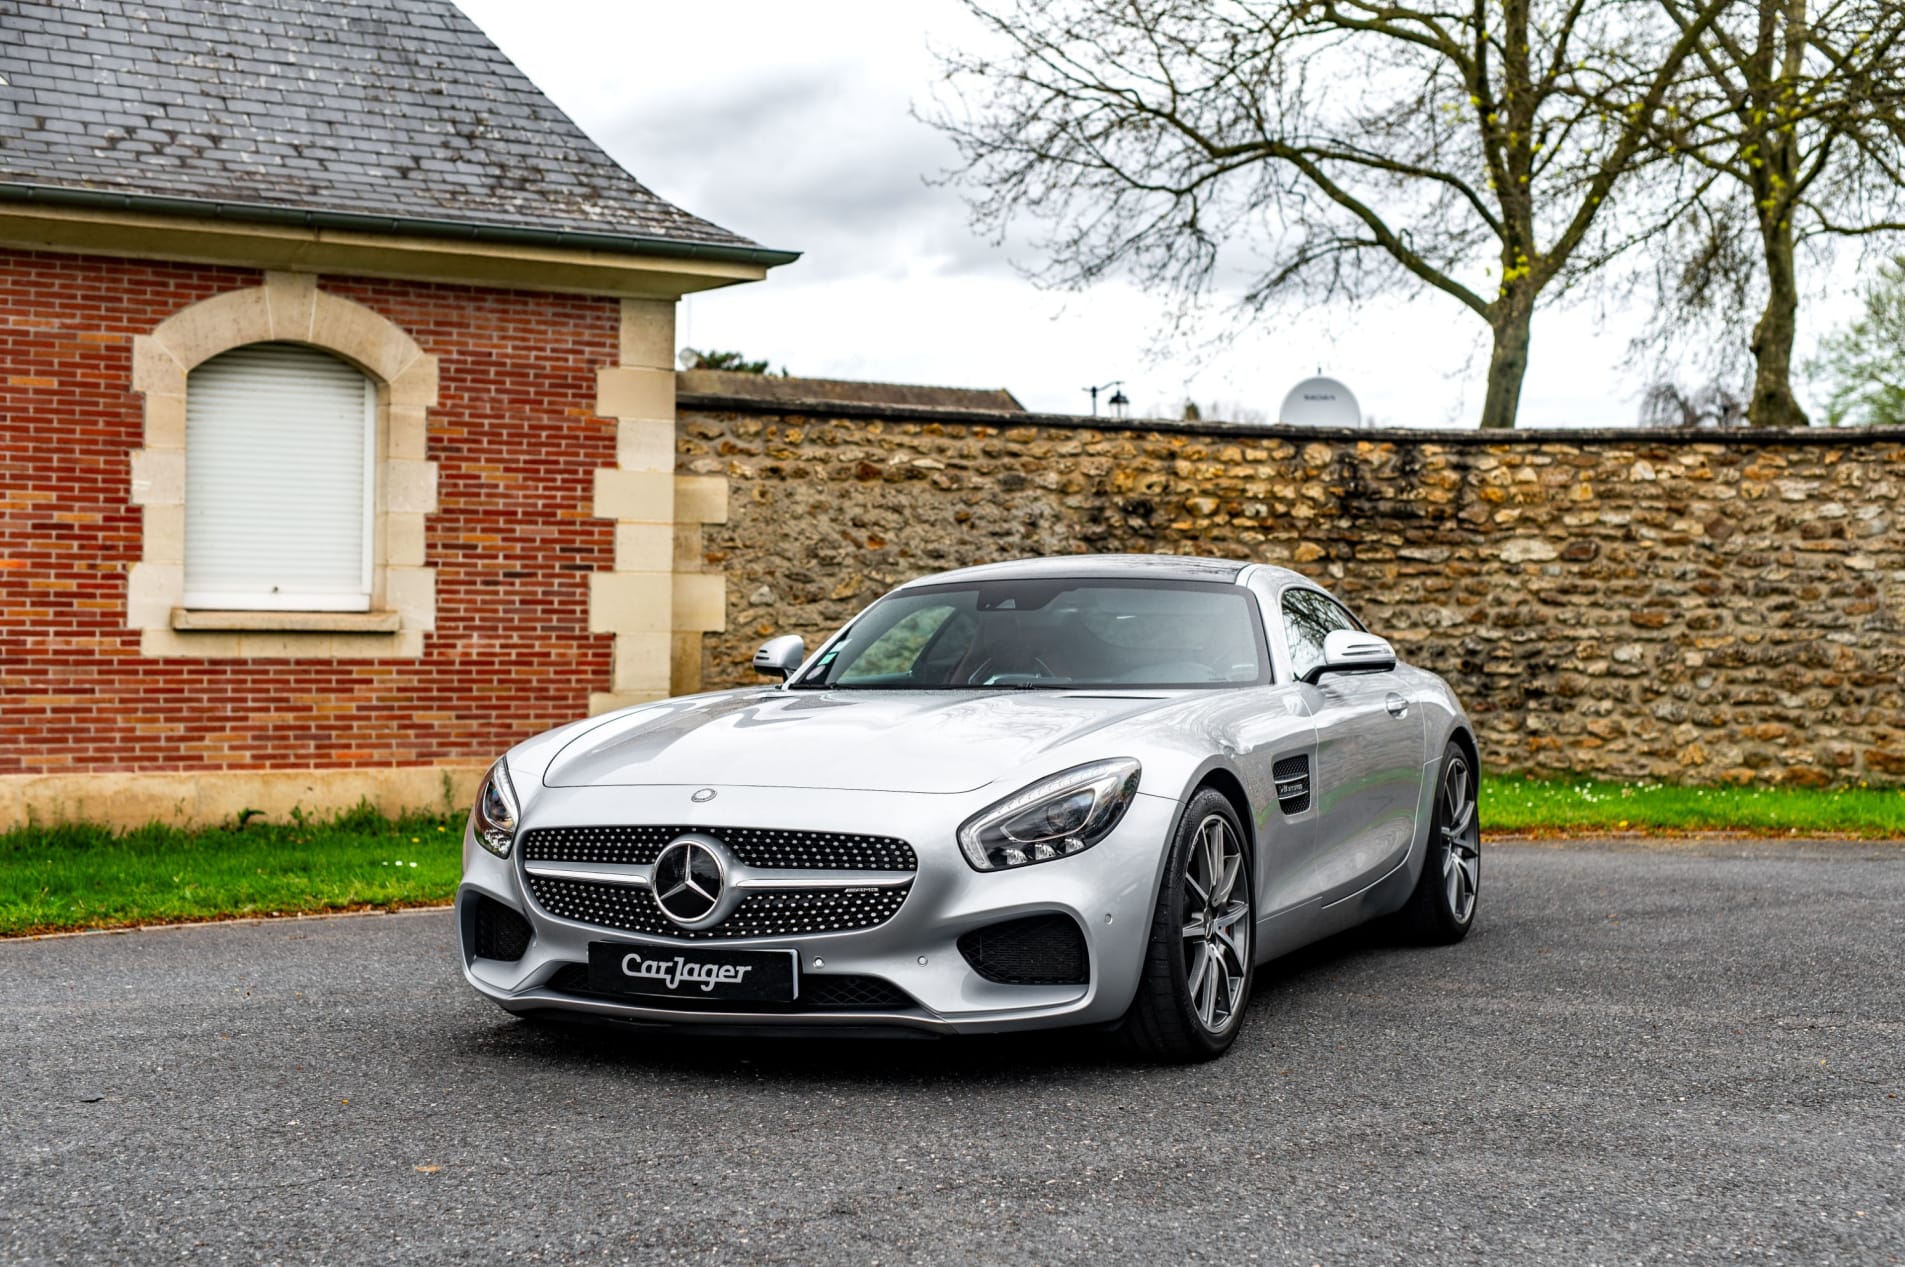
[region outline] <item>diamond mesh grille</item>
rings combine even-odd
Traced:
[[[843,974],[831,976],[809,975],[801,983],[801,1003],[819,1009],[858,1010],[889,1010],[916,1007],[917,1003],[908,993],[891,983],[876,977]]]
[[[975,970],[987,980],[1005,984],[1082,984],[1088,980],[1088,956],[1082,932],[1071,918],[1057,913],[1005,921],[970,931],[959,938],[956,946]]]
[[[510,962],[521,960],[533,937],[531,926],[518,912],[486,896],[478,895],[472,898],[472,948],[477,957]]]
[[[909,843],[896,838],[811,831],[698,826],[636,825],[600,826],[540,828],[524,832],[521,846],[526,861],[653,864],[664,846],[685,833],[701,833],[720,839],[745,866],[760,868],[917,871],[917,858]]]
[[[550,913],[564,919],[645,934],[687,940],[711,940],[840,932],[871,928],[892,919],[910,891],[910,884],[893,888],[774,891],[750,893],[727,919],[709,929],[685,930],[664,915],[647,888],[527,875],[527,882],[537,902]]]

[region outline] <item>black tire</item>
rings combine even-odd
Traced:
[[[1472,759],[1458,743],[1449,742],[1438,767],[1429,842],[1422,872],[1411,897],[1397,917],[1399,930],[1408,941],[1428,945],[1446,945],[1461,941],[1472,928],[1478,904],[1480,875],[1479,776]]]
[[[1137,993],[1119,1028],[1128,1046],[1149,1060],[1173,1063],[1199,1062],[1223,1055],[1242,1027],[1254,974],[1254,892],[1250,853],[1239,817],[1227,798],[1207,788],[1194,795],[1182,816],[1165,867]],[[1213,824],[1219,824],[1235,854],[1235,871],[1231,874],[1228,849],[1221,837],[1216,847],[1227,858],[1220,868],[1231,876],[1219,909],[1207,899],[1201,909],[1195,905],[1204,878],[1210,875]],[[1196,916],[1208,931],[1193,939],[1185,930]],[[1192,980],[1201,952],[1202,976]]]

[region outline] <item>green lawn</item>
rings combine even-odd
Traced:
[[[1854,787],[1827,789],[1772,787],[1688,787],[1645,782],[1631,784],[1578,778],[1538,780],[1519,776],[1485,777],[1481,800],[1482,820],[1486,831],[1565,834],[1592,831],[1650,833],[1744,832],[1764,836],[1844,835],[1865,838],[1905,838],[1905,789]]]
[[[104,828],[73,825],[22,828],[0,835],[0,935],[203,919],[406,906],[450,901],[459,877],[462,816],[386,819],[364,808],[321,823],[263,824],[191,832],[157,825],[118,834]]]
[[[104,828],[70,825],[22,828],[0,835],[0,936],[188,920],[407,906],[449,901],[459,877],[462,816],[386,820],[365,808],[328,821],[187,831],[155,825],[120,834]],[[1697,788],[1573,779],[1537,780],[1502,775],[1484,783],[1482,809],[1485,830],[1536,834],[1739,832],[1768,836],[1825,835],[1905,839],[1905,789]]]

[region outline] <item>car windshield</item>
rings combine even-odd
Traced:
[[[914,588],[878,601],[845,630],[791,686],[810,689],[969,689],[1186,688],[1267,682],[1265,644],[1256,605],[1242,587],[1218,583],[1057,579],[1025,579],[946,584]]]

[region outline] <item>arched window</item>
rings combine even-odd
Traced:
[[[241,346],[206,360],[190,372],[186,390],[184,607],[217,610],[368,611],[372,601],[377,396],[372,381],[350,364],[321,351],[290,343],[266,342]]]

